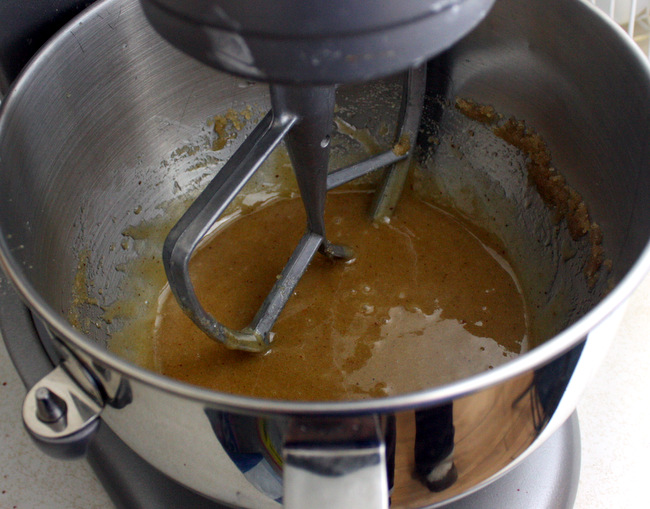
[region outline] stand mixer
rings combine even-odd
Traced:
[[[424,108],[421,133],[434,123],[443,135],[433,152],[420,135],[428,175],[447,185],[488,180],[499,190],[517,189],[517,195],[499,194],[518,214],[503,214],[503,231],[525,232],[525,250],[512,258],[549,281],[540,294],[560,297],[542,309],[563,313],[548,341],[504,365],[439,387],[384,398],[318,402],[258,399],[192,386],[145,368],[110,350],[106,338],[113,328],[96,320],[102,306],[122,297],[123,262],[139,255],[135,250],[117,249],[127,227],[169,212],[162,206],[224,166],[191,172],[165,163],[189,134],[215,140],[206,116],[241,104],[268,109],[268,90],[186,58],[154,33],[136,0],[101,0],[53,38],[16,81],[3,103],[0,118],[0,264],[17,292],[3,285],[0,331],[29,389],[24,422],[34,438],[51,447],[86,446],[92,463],[122,479],[145,471],[142,463],[186,489],[173,507],[200,505],[185,497],[196,492],[211,502],[238,507],[279,507],[285,488],[301,487],[308,500],[299,507],[317,507],[321,492],[324,507],[362,507],[372,493],[386,506],[389,485],[386,473],[396,472],[390,499],[394,507],[428,507],[461,503],[505,478],[562,428],[605,352],[624,301],[650,265],[647,197],[649,188],[647,139],[648,67],[622,35],[606,24],[588,3],[565,0],[499,0],[475,31],[426,64],[429,80],[425,99],[451,105],[456,97],[467,97],[524,120],[544,136],[557,164],[585,198],[595,219],[601,219],[608,250],[614,253],[611,276],[615,285],[605,298],[589,290],[577,256],[567,259],[563,241],[545,205],[526,208],[526,198],[534,198],[521,154],[506,146],[495,166],[492,135],[487,140],[452,107],[442,113]],[[445,411],[453,407],[454,453],[459,481],[438,494],[413,476],[418,417],[425,411]],[[258,72],[251,76],[273,82],[276,109],[260,129],[279,123],[290,132],[309,117],[321,126],[312,137],[320,150],[327,126],[320,116],[330,100],[325,93],[346,76],[302,82]],[[220,25],[219,34],[192,26],[190,15],[179,19],[213,60],[217,41],[225,44],[228,65],[245,40],[249,56],[244,69],[260,61],[263,50],[318,40],[313,24],[303,38],[262,37],[259,27],[243,32],[243,22]],[[369,14],[341,13],[331,1],[326,8],[340,15],[329,52],[348,33],[378,41],[418,18],[413,2],[403,2],[404,23],[385,23]],[[500,497],[531,495],[536,502],[547,485],[539,474],[556,472],[558,480],[577,480],[577,430],[574,419],[571,436],[558,450],[574,452],[572,462],[556,456],[554,466],[533,464],[529,485],[499,486]],[[303,470],[305,453],[328,464],[364,459],[376,475],[368,484],[365,469],[350,469],[347,476],[324,476],[319,490],[302,480],[319,472]],[[81,260],[86,262],[89,301],[77,329],[67,315]],[[146,480],[123,488],[106,474],[106,485],[131,507],[145,486],[161,499],[166,497],[162,483]],[[47,406],[41,386],[69,399],[64,417],[35,412],[31,404]],[[102,440],[109,430],[140,461],[133,468],[120,457],[107,458],[120,449]],[[421,49],[374,76],[415,67],[428,52]],[[299,54],[278,70],[288,71],[326,61],[324,51],[311,60]],[[399,139],[416,131],[401,120],[394,135],[383,130],[382,141],[407,147]],[[500,499],[491,505],[484,499],[472,499],[472,507],[536,507],[533,503]],[[547,232],[560,262],[544,272],[536,261],[547,254]],[[571,507],[576,483],[571,481],[561,503],[554,499],[544,507]],[[391,79],[391,124],[399,107],[400,84]],[[329,425],[340,425],[343,432],[334,457]],[[368,94],[358,104],[365,112],[374,101],[383,106],[385,98]],[[328,504],[329,496],[347,491],[355,502]],[[234,19],[233,5],[203,16]],[[330,489],[332,481],[360,481],[350,490]],[[269,148],[240,154],[238,158],[256,162]],[[251,330],[250,343],[264,347],[264,336]],[[359,435],[360,422],[373,425],[376,433]],[[282,22],[255,5],[261,20]],[[327,440],[315,443],[303,430],[321,433]],[[329,171],[325,187],[347,173]],[[456,11],[453,5],[436,13],[440,20]],[[93,406],[77,404],[79,394],[92,398]],[[273,442],[258,430],[278,430]],[[168,26],[169,37],[183,34],[182,28]],[[489,211],[510,209],[490,200]],[[347,91],[342,87],[338,106],[344,108]],[[434,85],[436,76],[445,83],[440,95]],[[414,84],[403,97],[418,99]],[[487,172],[494,169],[509,173],[505,179]],[[399,156],[389,149],[384,166]],[[325,232],[312,231],[319,247]],[[358,67],[355,79],[371,78]],[[311,116],[310,100],[322,109]],[[38,359],[38,370],[22,369]],[[232,155],[236,142],[219,155]],[[341,70],[356,59],[339,61]],[[439,40],[432,29],[427,42]],[[242,182],[233,176],[232,190]]]
[[[419,125],[424,96],[426,73],[423,62],[447,48],[471,30],[487,13],[494,0],[432,0],[410,4],[388,1],[370,4],[362,0],[326,2],[251,0],[245,2],[142,0],[145,13],[153,26],[167,40],[190,55],[218,69],[254,80],[261,80],[270,84],[272,108],[170,232],[163,247],[163,261],[171,290],[184,311],[207,335],[230,348],[258,352],[269,348],[273,325],[316,252],[335,259],[345,259],[354,256],[349,248],[330,243],[327,239],[323,218],[327,191],[380,168],[389,167],[372,206],[371,217],[375,220],[389,217],[399,199],[406,177]],[[236,332],[218,322],[199,302],[189,275],[189,262],[193,252],[233,199],[273,150],[284,138],[307,215],[307,229],[284,269],[250,325]],[[404,81],[402,103],[393,149],[355,165],[328,173],[329,149],[337,84],[353,81],[365,81],[406,70]]]

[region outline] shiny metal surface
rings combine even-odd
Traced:
[[[196,160],[169,156],[199,132],[207,117],[249,104],[263,112],[269,107],[265,89],[208,70],[171,49],[149,29],[136,3],[111,0],[98,4],[62,32],[23,75],[4,102],[0,122],[0,241],[2,265],[25,300],[98,380],[110,379],[111,386],[131,396],[107,401],[101,417],[137,454],[184,485],[222,502],[245,507],[277,507],[282,493],[280,460],[289,416],[353,417],[375,415],[385,426],[387,477],[394,507],[421,507],[455,500],[491,482],[529,454],[572,413],[578,398],[608,346],[621,306],[649,267],[650,212],[646,197],[650,195],[649,82],[647,62],[616,28],[583,3],[570,1],[499,1],[484,24],[450,52],[428,66],[435,86],[427,92],[452,99],[459,95],[494,105],[502,113],[524,119],[545,137],[556,165],[584,198],[602,228],[615,285],[603,300],[587,291],[582,272],[570,264],[552,269],[546,289],[568,298],[554,303],[563,316],[550,340],[497,369],[438,388],[379,400],[313,403],[254,400],[190,387],[139,368],[105,350],[109,329],[100,324],[101,310],[89,303],[84,310],[83,333],[71,327],[67,318],[80,259],[86,259],[90,296],[104,305],[112,299],[124,274],[116,269],[136,253],[119,248],[125,228],[162,213],[157,207],[174,199],[179,188],[192,194],[200,190],[241,138],[218,154],[219,161],[190,170]],[[435,445],[445,452],[451,435],[458,480],[442,492],[433,492],[416,477],[416,449],[429,451],[429,466],[435,465],[435,449],[417,429],[436,430],[426,434],[447,437],[447,443]],[[435,118],[444,137],[466,133],[451,109],[438,113],[433,100],[425,105],[425,120]],[[469,171],[490,176],[479,147],[470,144],[462,155]],[[527,251],[518,252],[525,278],[527,260],[543,259],[533,238]],[[426,168],[439,172],[450,155],[438,146]],[[440,415],[449,415],[450,404],[453,428],[440,433]],[[543,217],[512,218],[518,228]],[[503,196],[520,187],[503,182]],[[365,109],[364,92],[354,98]],[[431,153],[425,139],[420,148]],[[623,86],[616,76],[628,76]]]
[[[68,375],[62,366],[58,366],[30,389],[25,398],[23,408],[23,422],[36,443],[52,455],[63,457],[76,457],[84,454],[88,443],[96,431],[99,424],[99,417],[103,404],[92,398]]]
[[[485,488],[452,504],[445,505],[450,509],[465,508],[501,509],[505,507],[524,507],[534,509],[569,509],[573,507],[580,470],[580,435],[576,413],[518,466]],[[124,445],[104,422],[90,444],[87,459],[117,508],[141,507],[170,508],[189,506],[204,509],[221,509],[226,506],[205,499],[173,482],[148,464]],[[14,362],[15,367],[26,386],[30,387],[53,368],[46,354],[31,321],[27,324],[22,323],[21,314],[28,312],[0,273],[0,325],[5,343]],[[71,508],[79,498],[68,494],[68,502],[61,502],[61,508]],[[75,467],[68,462],[63,466],[58,479]],[[19,402],[15,395],[9,401]],[[93,502],[92,496],[84,499]]]

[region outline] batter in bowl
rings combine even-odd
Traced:
[[[353,248],[356,257],[348,261],[332,261],[320,255],[315,257],[275,325],[271,349],[263,355],[229,350],[204,335],[182,312],[168,288],[161,295],[153,334],[154,370],[186,382],[229,393],[286,400],[350,400],[393,395],[422,389],[460,379],[496,366],[519,354],[529,338],[526,306],[513,272],[501,251],[482,234],[455,217],[406,191],[392,220],[377,225],[367,219],[372,193],[355,190],[328,193],[326,216],[328,239]],[[199,300],[218,320],[235,329],[249,324],[304,231],[305,217],[300,198],[277,198],[227,220],[195,254],[190,269]]]

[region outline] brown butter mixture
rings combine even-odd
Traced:
[[[275,335],[271,350],[263,355],[228,350],[202,334],[182,312],[167,289],[161,296],[154,334],[154,362],[156,371],[180,380],[221,391],[265,398],[301,400],[337,400],[387,396],[427,388],[462,378],[494,367],[519,353],[527,332],[525,305],[512,272],[497,248],[489,247],[480,232],[473,231],[453,217],[406,192],[389,224],[372,224],[367,215],[372,195],[364,191],[329,193],[326,214],[328,237],[334,242],[351,246],[355,253],[354,260],[333,262],[317,254],[274,328]],[[242,328],[250,322],[304,231],[305,219],[300,199],[279,198],[240,215],[221,227],[207,244],[195,254],[190,268],[199,299],[212,314],[228,326]]]

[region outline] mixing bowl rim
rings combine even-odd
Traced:
[[[25,279],[12,256],[7,256],[7,245],[0,227],[0,264],[29,308],[47,324],[56,337],[125,377],[174,395],[222,408],[274,414],[357,414],[403,410],[445,403],[501,383],[541,367],[583,341],[594,328],[625,302],[645,275],[650,272],[650,241],[646,246],[638,259],[625,276],[608,295],[591,310],[573,324],[542,344],[494,369],[437,387],[382,398],[353,401],[290,401],[256,398],[219,392],[178,381],[138,366],[101,347],[74,328],[58,313],[51,308]]]

